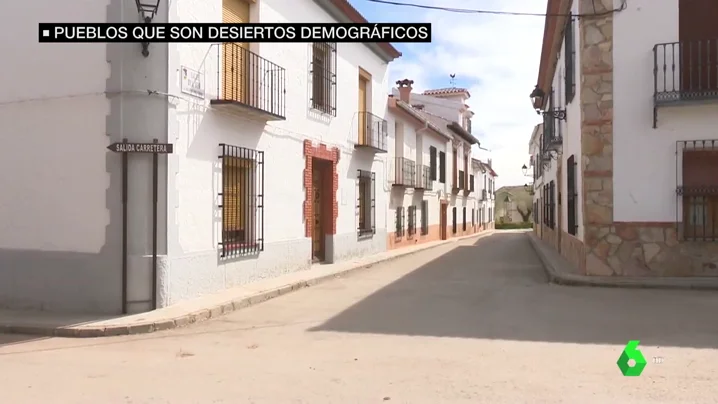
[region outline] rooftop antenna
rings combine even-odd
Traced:
[[[454,88],[456,87],[456,83],[455,79],[456,75],[454,74],[450,74],[450,85]]]

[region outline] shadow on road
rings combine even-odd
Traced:
[[[19,334],[6,334],[0,333],[0,347],[15,345],[34,341],[43,340],[49,338],[49,337],[36,336]]]
[[[718,294],[709,292],[665,290],[610,289],[567,287],[548,284],[539,260],[525,235],[521,233],[498,233],[493,236],[479,240],[473,245],[464,245],[414,270],[402,278],[374,293],[311,331],[334,331],[341,332],[553,342],[591,344],[626,344],[628,340],[637,339],[646,345],[709,348],[718,348],[718,323],[715,319],[718,306]]]

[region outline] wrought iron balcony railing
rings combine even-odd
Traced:
[[[418,189],[428,190],[432,190],[432,185],[433,181],[431,179],[431,173],[430,166],[422,165],[417,165],[418,170],[417,173],[417,182],[415,188]]]
[[[563,140],[561,135],[557,129],[561,119],[560,115],[564,114],[566,113],[561,110],[553,108],[544,113],[544,127],[542,145],[542,151],[558,150],[563,145]]]
[[[359,113],[358,141],[354,148],[366,148],[383,153],[387,152],[388,124],[386,120],[369,112],[361,111]]]
[[[414,187],[416,183],[416,166],[415,162],[409,159],[401,157],[395,157],[394,167],[393,184],[395,186]]]
[[[236,43],[224,43],[219,46],[218,59],[217,98],[210,101],[213,105],[226,107],[268,120],[286,120],[286,73],[284,68],[265,59]]]
[[[653,49],[654,65],[654,100],[656,104],[666,104],[718,100],[718,38],[712,39],[655,44]]]

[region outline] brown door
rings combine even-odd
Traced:
[[[447,227],[448,225],[447,220],[447,216],[448,204],[443,202],[440,205],[440,239],[442,240],[446,240],[447,238]]]
[[[225,43],[222,47],[223,85],[223,98],[248,104],[249,96],[250,69],[249,68],[250,62],[249,43]],[[249,17],[249,2],[245,0],[223,0],[223,23],[232,24],[245,24],[250,22]]]
[[[718,90],[718,67],[715,63],[718,59],[718,1],[712,0],[679,0],[679,37],[681,44],[680,70],[681,74],[681,91],[687,95],[700,96],[702,92]]]
[[[359,117],[358,122],[359,120],[358,134],[359,132],[359,144],[366,145],[367,127],[367,118],[366,114],[367,108],[367,93],[368,81],[363,76],[359,76],[358,108]]]
[[[313,169],[313,172],[312,176],[313,214],[312,248],[312,257],[314,262],[320,262],[324,260],[325,256],[325,245],[323,207],[323,184],[322,171],[315,162]]]

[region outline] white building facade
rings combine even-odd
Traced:
[[[457,100],[433,95],[428,91],[423,94],[412,93],[413,81],[406,79],[397,82],[398,87],[389,98],[389,168],[390,200],[387,209],[388,222],[394,224],[394,232],[389,231],[388,248],[393,249],[430,241],[472,234],[484,230],[479,220],[479,205],[483,206],[486,202],[479,203],[480,190],[475,187],[484,179],[476,176],[471,156],[471,146],[479,142],[470,134],[472,113],[464,103],[469,93],[461,89],[449,95],[456,95]]]
[[[543,138],[555,139],[536,153],[544,166],[556,164],[556,232],[547,239],[584,273],[591,275],[633,276],[718,276],[718,83],[718,72],[715,68],[718,34],[718,5],[711,1],[692,1],[604,0],[593,2],[584,0],[550,0],[539,76],[533,106],[547,113],[543,128]],[[570,12],[574,15],[598,15],[579,19],[560,17]],[[636,36],[634,27],[648,27]],[[544,170],[543,187],[548,179]],[[543,197],[537,189],[536,198]]]
[[[28,39],[23,51],[37,55],[43,65],[65,72],[61,81],[39,72],[29,58],[14,58],[8,65],[10,76],[5,76],[0,111],[3,139],[16,138],[12,152],[2,152],[3,172],[16,174],[2,176],[0,251],[0,307],[103,313],[141,312],[272,276],[308,268],[314,261],[332,262],[386,250],[386,215],[376,207],[388,205],[387,194],[379,191],[378,179],[386,176],[381,156],[387,149],[386,99],[387,65],[401,54],[388,44],[150,44],[146,58],[138,44],[38,44]],[[299,5],[285,0],[195,2],[183,0],[161,3],[153,22],[366,22],[345,0],[304,0]],[[19,32],[42,21],[136,22],[139,17],[134,2],[112,0],[96,5],[47,2],[25,18],[15,18]],[[153,155],[111,153],[106,146],[121,141],[174,144],[174,153],[158,156],[157,191],[153,199]],[[126,204],[123,200],[122,156],[127,156]],[[34,151],[42,166],[17,158]],[[0,42],[6,53],[17,48],[17,39]],[[157,239],[153,244],[153,222],[157,227]],[[33,80],[17,80],[30,74]]]

